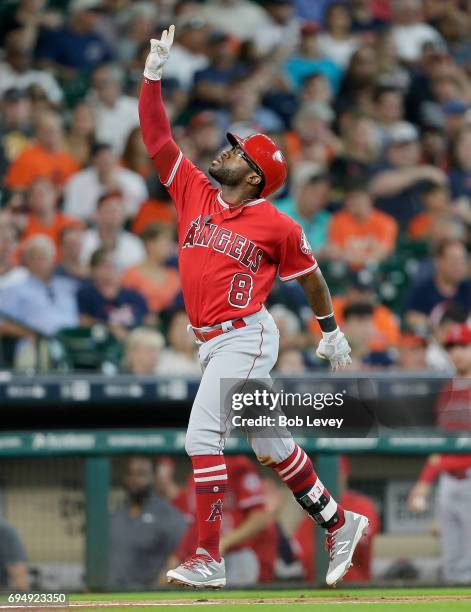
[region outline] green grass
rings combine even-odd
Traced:
[[[180,612],[249,612],[255,606],[268,612],[293,612],[293,609],[318,612],[332,612],[336,610],[343,612],[437,612],[471,612],[471,601],[394,601],[387,601],[388,598],[423,596],[471,596],[471,588],[455,588],[401,589],[364,589],[272,590],[236,591],[229,590],[215,591],[165,591],[142,593],[107,593],[71,595],[71,602],[89,601],[138,602],[176,600],[174,605],[156,606],[148,606],[136,608],[136,612],[157,612],[161,610],[174,610]],[[273,603],[273,599],[295,598],[302,596],[308,598],[331,598],[333,602],[305,603],[297,602]],[[213,604],[209,602],[240,599],[239,603]],[[132,608],[121,608],[117,606],[112,608],[113,612],[131,612]],[[197,604],[185,604],[175,605],[183,600],[201,601]],[[80,612],[96,612],[97,608],[79,608]],[[365,603],[369,600],[383,597],[384,601]],[[260,601],[260,603],[243,603],[247,599]],[[343,597],[346,601],[338,601]],[[356,598],[351,602],[349,598]]]

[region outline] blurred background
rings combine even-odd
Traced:
[[[164,72],[163,91],[175,138],[184,153],[204,171],[226,144],[225,133],[264,132],[276,140],[289,162],[289,182],[271,201],[302,225],[333,294],[336,314],[353,348],[350,376],[384,381],[386,393],[423,394],[430,419],[444,435],[401,444],[387,436],[377,440],[324,445],[313,439],[306,444],[326,482],[349,506],[370,516],[371,528],[349,580],[471,583],[471,534],[465,512],[471,502],[470,444],[471,412],[471,280],[469,260],[471,208],[471,2],[464,0],[206,0],[4,0],[0,7],[0,418],[0,587],[159,589],[161,571],[193,545],[192,498],[188,484],[189,462],[183,455],[183,433],[200,374],[196,346],[189,335],[178,273],[174,207],[147,157],[138,126],[137,99],[150,39],[175,22],[176,40]],[[234,490],[229,497],[224,542],[231,584],[322,579],[322,540],[275,481],[244,454],[247,448],[237,442],[230,448]],[[298,283],[276,284],[267,304],[282,333],[277,376],[313,380],[328,373],[313,352],[320,332]],[[250,542],[239,538],[246,521],[258,529]],[[437,396],[426,385],[443,379],[443,392]],[[461,455],[430,455],[441,450]]]

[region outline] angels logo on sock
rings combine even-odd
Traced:
[[[310,244],[306,236],[304,231],[302,231],[301,236],[301,242],[300,247],[302,252],[307,255],[312,255],[312,249]]]
[[[218,499],[217,501],[212,504],[211,505],[211,510],[210,514],[206,520],[208,522],[213,522],[217,519],[222,520],[223,512],[222,513],[223,504],[222,500]]]

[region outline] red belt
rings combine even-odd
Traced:
[[[232,329],[238,329],[246,327],[247,324],[245,323],[244,319],[240,318],[232,321],[232,328],[225,330],[220,325],[215,328],[208,331],[201,331],[197,328],[192,328],[196,338],[201,342],[206,342]]]

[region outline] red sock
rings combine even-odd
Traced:
[[[274,470],[291,490],[300,504],[311,516],[316,522],[328,531],[332,532],[341,527],[345,521],[343,508],[335,501],[318,477],[310,459],[300,447],[296,445],[295,449],[288,458],[274,466]]]
[[[227,472],[224,457],[220,455],[191,456],[193,467],[196,497],[196,508],[198,528],[198,547],[204,548],[215,561],[220,561],[219,543],[221,522],[222,522],[224,496],[227,485]]]

